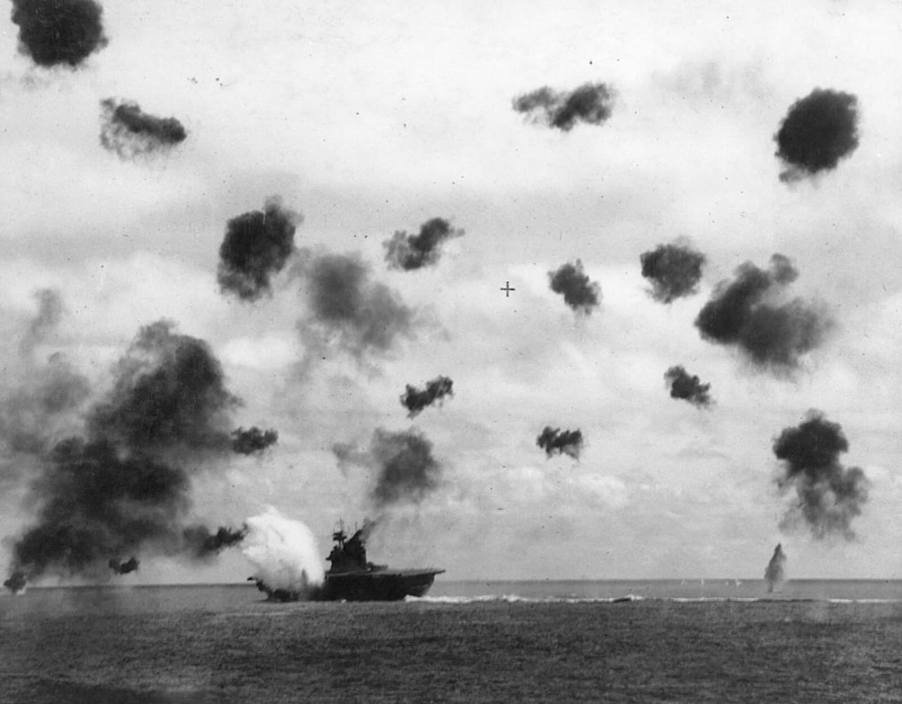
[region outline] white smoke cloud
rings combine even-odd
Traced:
[[[242,543],[242,552],[255,568],[254,578],[263,582],[272,589],[281,589],[294,593],[303,594],[313,587],[321,586],[324,579],[323,559],[319,556],[314,534],[303,522],[287,518],[272,506],[268,506],[263,514],[246,519],[248,531]]]

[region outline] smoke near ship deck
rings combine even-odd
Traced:
[[[777,545],[763,575],[767,585],[767,591],[770,593],[780,588],[785,580],[785,565],[787,561],[787,557],[782,548],[782,543]]]
[[[188,520],[191,506],[190,488],[194,475],[212,469],[210,459],[221,459],[232,450],[231,413],[240,401],[226,389],[222,368],[205,341],[175,332],[173,323],[162,321],[143,327],[114,370],[115,380],[109,393],[89,410],[81,433],[35,449],[39,470],[31,485],[29,502],[36,506],[36,520],[14,541],[9,587],[47,575],[100,577],[111,568],[121,572],[121,555],[164,554],[199,560],[241,540],[244,531],[221,528],[215,532]]]
[[[255,568],[252,578],[262,590],[272,594],[277,593],[287,599],[301,599],[313,596],[324,581],[324,568],[313,533],[303,522],[285,517],[271,505],[262,514],[248,518],[246,522],[246,532],[241,545],[242,552]]]
[[[806,525],[814,537],[820,539],[837,535],[849,540],[855,537],[851,524],[854,518],[860,515],[868,497],[869,482],[861,468],[845,467],[839,462],[839,455],[848,450],[848,442],[839,424],[827,420],[822,412],[812,409],[798,426],[785,428],[774,442],[773,451],[777,458],[782,461],[781,473],[776,479],[779,490],[785,494],[794,489],[795,500],[783,520],[781,527],[790,527],[800,522]]]

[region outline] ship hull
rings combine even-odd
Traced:
[[[433,584],[435,575],[441,572],[440,570],[409,570],[401,571],[387,570],[385,571],[367,571],[327,574],[322,590],[318,596],[320,600],[371,601],[394,601],[401,600],[408,596],[423,596]]]

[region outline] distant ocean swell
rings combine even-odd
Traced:
[[[789,603],[877,604],[889,604],[902,603],[902,598],[876,598],[790,597],[773,596],[751,597],[705,596],[693,597],[671,596],[647,596],[628,594],[616,597],[539,596],[531,597],[514,594],[486,594],[471,596],[442,596],[406,597],[405,601],[411,603],[461,604],[480,603],[529,603],[542,604],[561,603],[568,604],[591,603],[604,603],[608,604],[645,601],[654,602],[699,603],[766,603],[770,602]]]

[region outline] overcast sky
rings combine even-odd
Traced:
[[[902,5],[888,2],[739,3],[467,2],[460,3],[104,0],[103,23],[110,43],[76,70],[38,68],[17,50],[17,26],[0,22],[0,182],[0,326],[13,341],[36,315],[35,290],[58,289],[66,310],[58,329],[34,354],[61,352],[103,392],[113,366],[141,326],[166,317],[182,332],[207,340],[223,364],[230,389],[245,401],[234,420],[278,429],[280,443],[262,458],[242,458],[198,476],[192,513],[205,521],[235,524],[271,505],[312,527],[324,556],[337,518],[353,523],[372,513],[367,470],[337,464],[334,443],[366,445],[375,428],[423,430],[442,463],[442,484],[417,505],[392,510],[371,544],[370,558],[397,566],[444,566],[448,578],[555,578],[760,577],[776,542],[785,543],[789,577],[902,577],[902,423],[900,349],[902,342],[902,127]],[[304,215],[296,245],[359,254],[417,315],[416,335],[363,363],[341,352],[302,367],[306,346],[297,328],[307,305],[298,279],[282,271],[271,295],[251,304],[222,294],[216,280],[218,253],[228,219],[260,207],[273,194]],[[775,251],[790,257],[800,274],[791,292],[828,306],[836,325],[790,376],[754,368],[735,349],[703,340],[692,322],[717,285],[746,260],[764,268]],[[814,407],[841,425],[850,445],[841,462],[862,467],[870,482],[869,500],[852,524],[858,538],[817,540],[802,528],[781,533],[779,524],[792,498],[777,491],[773,439]],[[858,96],[860,146],[835,169],[795,183],[784,183],[773,137],[791,104],[819,86]],[[101,99],[135,100],[148,113],[180,119],[189,137],[168,153],[125,161],[99,146]],[[529,123],[511,107],[512,98],[537,88],[572,89],[586,82],[609,84],[615,95],[610,120],[564,132]],[[649,297],[639,254],[678,237],[686,238],[708,258],[698,293],[666,305]],[[466,235],[446,242],[438,265],[409,272],[386,267],[383,244],[397,230],[415,231],[433,216],[446,218]],[[201,568],[152,557],[124,582],[239,581],[250,572],[234,550]],[[602,291],[601,305],[588,316],[576,314],[548,286],[548,272],[577,257]],[[398,400],[406,384],[420,385],[441,373],[454,379],[454,397],[410,420]],[[670,397],[662,375],[677,363],[710,384],[715,406],[704,410]],[[0,491],[0,534],[14,537],[33,515],[19,472]],[[534,441],[544,426],[581,429],[586,442],[580,458],[546,456]],[[5,347],[6,389],[21,370],[14,341]]]

